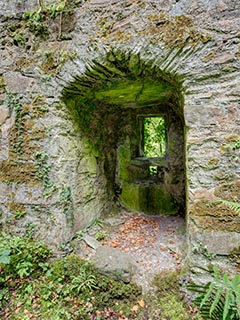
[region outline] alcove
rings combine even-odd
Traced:
[[[139,55],[117,51],[111,51],[101,61],[93,61],[83,75],[77,77],[63,89],[63,100],[72,113],[81,133],[91,146],[91,152],[95,155],[98,168],[98,180],[106,194],[104,209],[120,205],[132,210],[156,215],[163,214],[175,214],[180,213],[184,215],[185,202],[184,159],[184,132],[181,87],[178,81],[155,67],[150,63],[145,63]],[[158,144],[159,152],[153,150],[153,144]],[[150,127],[159,126],[158,131],[154,132]],[[146,137],[150,134],[152,138]]]

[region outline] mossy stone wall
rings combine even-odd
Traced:
[[[114,167],[118,173],[117,152],[107,153],[108,148],[100,150],[97,145],[91,143],[91,137],[100,135],[100,141],[108,141],[108,146],[114,145],[113,151],[119,149],[114,136],[119,135],[124,145],[126,122],[120,120],[130,116],[117,105],[114,113],[108,111],[109,101],[101,100],[102,111],[80,114],[81,119],[89,125],[88,133],[81,131],[77,121],[79,104],[77,97],[71,100],[72,109],[62,101],[63,90],[79,76],[84,84],[84,76],[88,77],[94,65],[102,69],[106,61],[111,61],[111,52],[124,52],[124,57],[129,56],[128,61],[140,60],[131,64],[140,68],[131,68],[131,75],[134,79],[125,79],[131,88],[132,81],[141,76],[141,71],[145,68],[153,71],[148,74],[148,78],[160,79],[173,89],[171,107],[175,114],[184,120],[185,157],[186,209],[186,219],[191,241],[202,240],[208,245],[212,240],[217,228],[219,242],[212,249],[217,253],[231,253],[233,246],[239,247],[239,216],[220,205],[212,209],[211,204],[223,196],[219,190],[227,189],[226,199],[240,200],[230,186],[236,185],[240,175],[239,170],[239,77],[239,2],[234,0],[214,1],[173,0],[163,1],[67,1],[61,11],[55,10],[57,1],[42,1],[44,6],[40,9],[37,1],[9,1],[0,2],[0,31],[1,35],[0,80],[0,179],[1,221],[3,228],[15,230],[20,233],[33,232],[35,236],[57,247],[59,243],[70,241],[77,231],[87,225],[102,212],[110,209],[119,190]],[[94,84],[96,96],[100,101],[104,90],[97,74]],[[125,67],[120,54],[114,61]],[[94,126],[100,113],[100,130]],[[111,92],[118,91],[120,85],[118,81],[115,87],[111,87]],[[111,77],[112,73],[106,70],[105,79]],[[163,102],[154,97],[153,104]],[[114,75],[114,79],[124,77],[122,74]],[[224,228],[226,218],[228,227]],[[90,105],[88,99],[84,105]],[[89,121],[89,114],[94,121]],[[154,80],[151,88],[155,88]],[[179,154],[175,154],[176,162]],[[226,237],[230,240],[224,243]],[[179,191],[172,189],[175,194]]]

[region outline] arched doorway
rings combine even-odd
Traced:
[[[172,77],[161,72],[157,67],[147,64],[137,55],[116,51],[108,53],[101,64],[95,60],[84,75],[75,78],[63,91],[63,100],[72,112],[82,134],[86,137],[96,156],[100,181],[104,184],[107,196],[107,203],[105,207],[115,206],[119,204],[123,205],[129,209],[150,214],[175,214],[180,213],[184,216],[185,206],[184,153],[184,137],[183,114],[180,84]],[[147,151],[161,140],[162,152],[155,154]],[[155,140],[147,139],[148,134],[159,136],[159,141]],[[162,130],[162,137],[158,135],[160,129],[154,132],[154,122]]]

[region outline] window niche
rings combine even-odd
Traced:
[[[154,177],[159,180],[159,183],[163,178],[163,168],[165,167],[167,154],[167,123],[165,114],[147,114],[143,115],[137,115],[138,139],[138,151],[137,158],[133,159],[133,163],[138,162],[139,165],[143,164],[146,169],[147,167],[147,174],[144,176],[151,179]]]
[[[167,152],[167,138],[166,121],[165,116],[161,115],[152,115],[144,116],[140,115],[138,120],[139,126],[140,135],[139,154],[140,157],[153,158],[162,158],[166,156]]]
[[[183,156],[183,142],[182,123],[172,110],[165,105],[163,106],[151,106],[148,108],[137,109],[133,110],[130,119],[129,125],[132,129],[126,144],[122,145],[119,151],[119,177],[121,189],[120,202],[130,209],[138,211],[142,211],[148,214],[176,214],[180,208],[181,204],[184,200],[184,193],[183,186],[184,172],[182,160]],[[177,177],[179,182],[175,183]]]

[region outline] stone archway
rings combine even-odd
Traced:
[[[63,89],[63,100],[71,111],[79,128],[91,147],[95,156],[98,168],[99,178],[104,185],[107,196],[105,208],[113,207],[120,203],[130,209],[151,214],[174,214],[178,213],[185,214],[184,149],[184,133],[183,108],[180,97],[181,88],[179,83],[174,79],[161,72],[158,68],[144,62],[139,55],[117,51],[112,51],[106,55],[103,62],[94,61],[82,76],[78,76]],[[167,148],[164,157],[142,157],[139,152],[139,143],[142,138],[140,132],[140,119],[152,115],[162,115],[166,118]],[[157,169],[157,175],[151,176],[149,168],[154,165]]]

